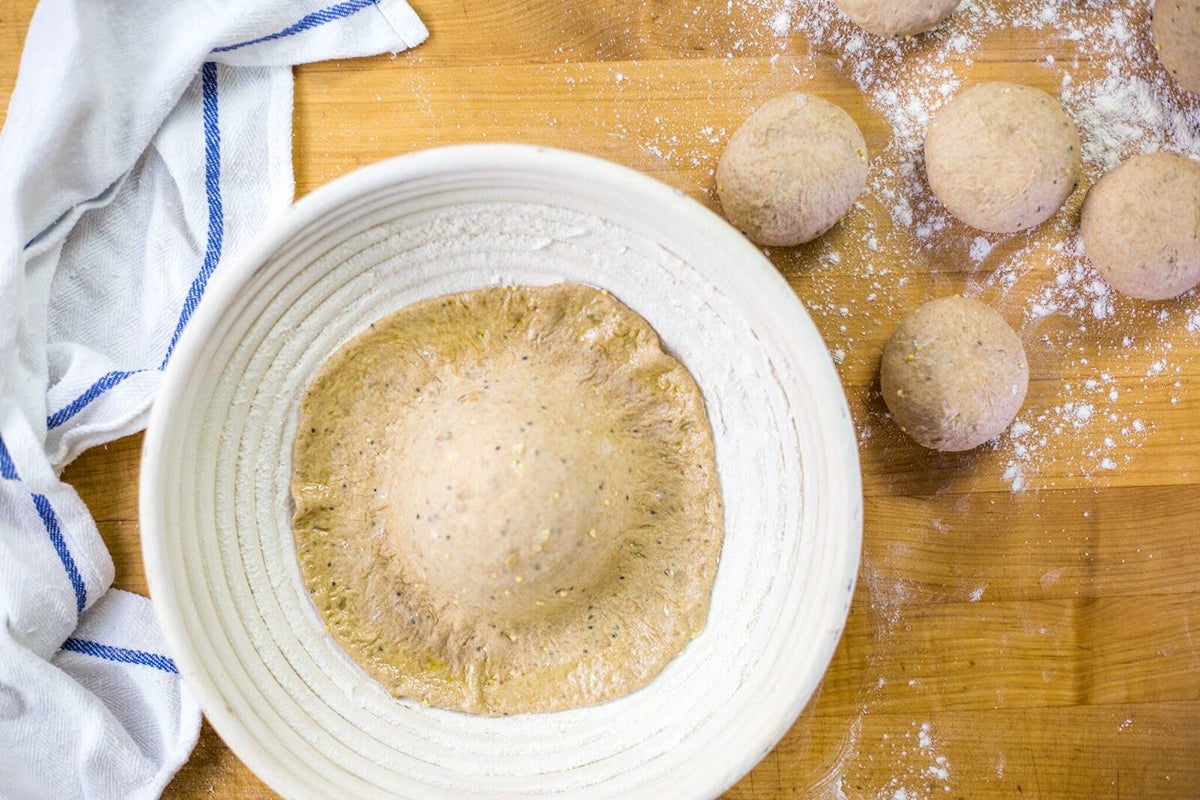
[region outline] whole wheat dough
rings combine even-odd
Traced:
[[[856,24],[871,33],[885,37],[911,36],[930,30],[938,25],[953,13],[961,0],[837,0],[838,7]]]
[[[1156,0],[1153,11],[1152,32],[1156,48],[1161,62],[1183,88],[1200,95],[1200,3],[1196,0]]]
[[[993,233],[1009,233],[1034,227],[1052,216],[1075,188],[1081,171],[1080,139],[1076,126],[1056,99],[1033,87],[1003,82],[988,82],[964,90],[933,116],[925,140],[926,169],[930,186],[940,202],[957,218],[976,228]]]
[[[922,446],[943,451],[970,450],[999,435],[1014,420],[1028,389],[1029,365],[1019,338],[996,311],[979,301],[951,295],[928,302],[901,321],[885,345],[881,363],[881,387],[886,405],[903,431]]]
[[[1130,297],[1153,300],[1172,298],[1200,284],[1200,162],[1185,156],[1167,153],[1155,153],[1133,157],[1102,177],[1089,192],[1082,210],[1081,231],[1086,255],[1114,289]]]
[[[293,457],[294,528],[300,567],[311,597],[335,639],[367,673],[396,695],[439,707],[486,714],[550,711],[596,703],[627,693],[649,682],[704,626],[722,538],[722,515],[710,429],[700,392],[684,366],[665,353],[648,323],[605,292],[575,283],[551,286],[491,288],[419,302],[375,324],[330,357],[304,395]]]
[[[718,196],[727,219],[758,245],[789,246],[807,242],[825,233],[849,210],[865,186],[868,167],[866,143],[854,120],[841,108],[818,97],[801,93],[792,93],[773,98],[753,113],[731,138],[718,164],[716,175]]]

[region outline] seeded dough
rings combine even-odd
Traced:
[[[924,145],[928,181],[937,198],[955,217],[976,228],[993,233],[1009,233],[1034,227],[1055,213],[1077,185],[1081,168],[1080,139],[1075,125],[1056,99],[1035,88],[1003,82],[988,82],[964,90],[933,116]]]
[[[1200,0],[1157,0],[1154,6],[1152,22],[1152,33],[1161,62],[1183,88],[1200,95]]]
[[[866,144],[855,122],[843,109],[818,97],[801,93],[792,93],[773,98],[753,113],[731,138],[718,164],[716,176],[718,194],[727,219],[758,245],[789,246],[807,242],[825,233],[849,210],[865,186],[868,166]]]
[[[1135,156],[1105,175],[1090,191],[1083,205],[1081,231],[1086,255],[1114,289],[1131,297],[1152,300],[1172,298],[1200,284],[1200,163],[1183,155],[1156,153]]]
[[[977,301],[957,296],[949,296],[930,301],[905,318],[897,327],[885,345],[881,363],[881,387],[886,404],[902,430],[922,446],[943,451],[962,451],[972,449],[1002,433],[1014,419],[1028,390],[1029,368],[1020,339],[995,310]]]
[[[378,323],[331,355],[304,395],[293,457],[294,528],[301,571],[311,597],[334,639],[363,669],[394,694],[431,705],[481,714],[551,711],[592,704],[625,694],[649,682],[705,624],[723,528],[711,433],[698,387],[684,367],[664,351],[647,322],[605,292],[576,283],[545,287],[490,288],[417,303]]]
[[[873,34],[890,37],[915,35],[930,30],[938,25],[953,13],[961,0],[837,0],[838,7],[857,25]]]

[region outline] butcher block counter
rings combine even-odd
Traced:
[[[863,559],[848,625],[822,685],[782,742],[725,796],[739,800],[783,798],[1200,798],[1200,365],[1200,298],[1141,304],[1113,294],[1080,256],[1076,235],[1083,193],[1102,171],[1136,150],[1198,147],[1200,101],[1173,88],[1154,61],[1145,2],[1064,3],[1047,0],[973,0],[943,30],[893,44],[863,36],[822,3],[805,0],[502,0],[411,0],[432,34],[425,44],[400,55],[308,65],[295,69],[294,162],[298,197],[363,164],[433,146],[472,142],[524,142],[572,149],[627,164],[718,210],[713,173],[728,137],[757,105],[786,90],[813,92],[844,107],[862,127],[873,160],[867,192],[847,219],[817,243],[767,253],[815,318],[844,384],[860,441],[865,509]],[[1028,235],[985,236],[949,218],[924,187],[919,147],[929,112],[965,84],[1000,79],[1029,84],[1062,97],[1084,138],[1085,181],[1055,218]],[[888,418],[878,390],[878,357],[895,322],[926,299],[958,292],[996,306],[1022,338],[1032,368],[1029,395],[1015,426],[997,441],[965,454],[935,454],[913,445]],[[145,594],[137,511],[140,435],[81,455],[63,475],[87,501],[114,556],[117,587]],[[193,755],[165,791],[168,798],[274,798],[205,723]],[[0,94],[10,94],[34,0],[11,0],[0,13]]]

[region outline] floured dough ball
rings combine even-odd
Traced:
[[[1155,45],[1162,63],[1182,87],[1194,93],[1200,94],[1200,2],[1196,0],[1157,0],[1153,9],[1152,29]]]
[[[802,93],[792,93],[773,98],[752,114],[730,139],[716,171],[717,189],[726,218],[758,245],[789,246],[807,242],[826,232],[850,209],[864,187],[868,169],[866,144],[857,125],[843,109],[818,97]]]
[[[1090,191],[1083,206],[1081,230],[1086,255],[1114,289],[1131,297],[1153,300],[1175,297],[1200,283],[1200,163],[1183,155],[1156,153],[1132,158],[1104,176]]]
[[[1028,388],[1029,366],[1019,337],[997,312],[983,303],[955,295],[927,302],[900,323],[885,346],[881,364],[881,385],[885,402],[901,429],[922,446],[944,451],[965,451],[978,446],[1003,432],[1018,413]]]
[[[1009,233],[1035,227],[1057,211],[1076,186],[1081,169],[1080,138],[1075,125],[1056,99],[1036,88],[1003,82],[988,82],[964,90],[934,116],[924,142],[928,181],[939,201],[957,218],[976,228],[993,233]]]
[[[881,36],[910,36],[927,31],[937,26],[955,10],[960,0],[837,0],[838,6],[855,24],[869,32]]]

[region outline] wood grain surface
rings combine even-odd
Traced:
[[[968,255],[974,233],[958,226],[903,257],[860,247],[865,232],[891,226],[886,210],[866,202],[820,244],[770,252],[834,350],[861,437],[866,519],[862,571],[846,632],[820,689],[784,740],[726,796],[738,800],[781,798],[1200,798],[1200,438],[1200,394],[1190,391],[1200,368],[1200,337],[1178,312],[1161,324],[1134,304],[1117,301],[1105,325],[1083,325],[1076,317],[1023,317],[1021,288],[1055,279],[1040,247],[1053,247],[1056,232],[1000,240],[982,265]],[[433,35],[409,54],[304,66],[296,70],[295,167],[299,195],[359,166],[424,147],[461,142],[516,141],[571,148],[631,165],[715,207],[712,172],[729,134],[757,104],[782,91],[805,89],[841,104],[859,121],[873,153],[884,153],[893,131],[833,56],[796,33],[775,36],[770,25],[783,2],[628,0],[412,0]],[[1022,462],[1024,487],[1014,492],[1012,441],[963,455],[931,455],[907,441],[886,419],[877,386],[878,353],[897,318],[924,300],[973,286],[1020,329],[1034,373],[1027,408],[1038,409],[1036,455]],[[64,472],[92,509],[116,562],[116,586],[145,593],[136,508],[140,436],[87,452]],[[965,82],[1004,78],[1058,92],[1060,74],[1046,67],[1048,55],[1066,62],[1079,56],[1072,43],[1037,30],[995,28],[975,55],[952,66]],[[193,756],[165,792],[169,798],[273,798],[206,723]],[[10,93],[33,0],[14,0],[0,9],[0,93]],[[832,249],[906,276],[877,301],[860,265],[822,260]],[[995,291],[987,269],[1021,247],[1030,247],[1015,291]],[[1103,401],[1065,407],[1059,398],[1070,387]],[[1144,37],[1145,3],[1127,2]],[[1088,394],[1097,380],[1120,395]],[[1077,215],[1082,188],[1063,214]],[[1086,54],[1072,66],[1081,75],[1089,69]]]

